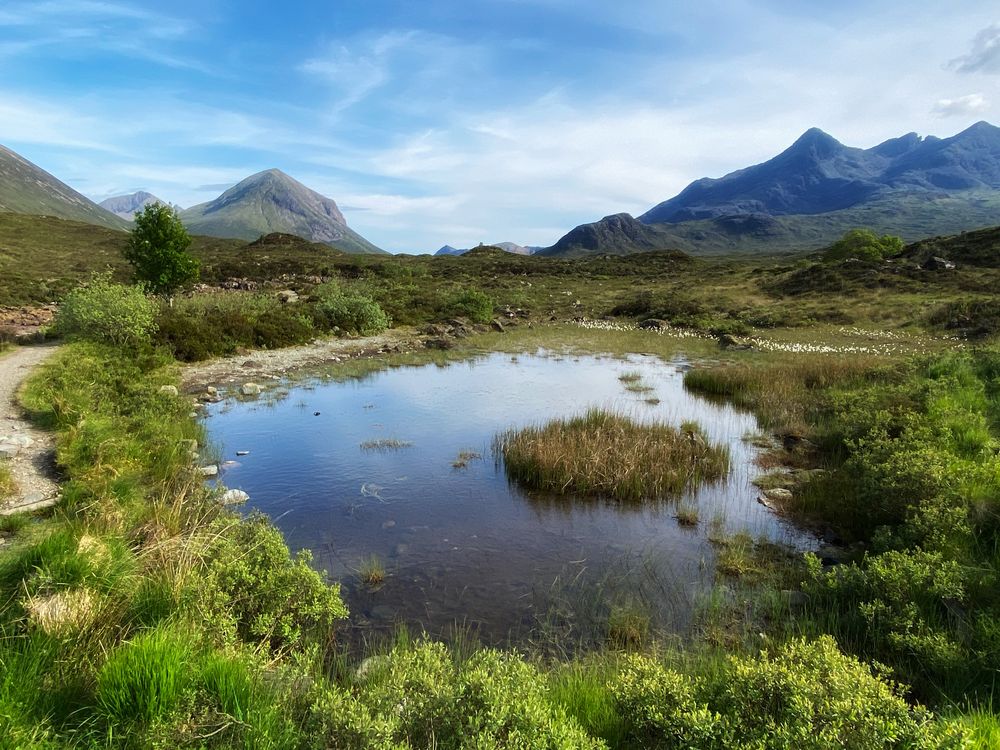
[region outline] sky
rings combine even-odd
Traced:
[[[715,177],[772,157],[810,127],[818,126],[848,145],[868,147],[909,131],[947,137],[982,119],[1000,125],[1000,9],[995,1],[848,0],[830,3],[783,0],[613,0],[286,0],[280,3],[249,0],[30,0],[3,0],[0,4],[0,142],[96,201],[142,189],[183,207],[205,202],[250,174],[275,166],[338,203],[351,227],[373,242],[393,252],[432,252],[446,243],[458,247],[501,241],[548,246],[577,224],[622,211],[638,215],[703,176]]]

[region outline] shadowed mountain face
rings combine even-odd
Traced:
[[[192,234],[253,240],[263,235],[277,232],[296,235],[310,241],[324,243],[346,252],[359,253],[380,253],[384,252],[349,228],[342,214],[334,201],[308,188],[279,170],[271,169],[248,177],[213,200],[182,211],[180,217]]]
[[[131,221],[136,213],[140,211],[147,205],[157,203],[168,205],[167,203],[154,195],[144,191],[138,191],[132,194],[112,197],[101,201],[98,205],[126,220]]]
[[[810,129],[785,151],[767,162],[734,172],[719,179],[701,179],[691,184],[677,196],[658,205],[638,218],[645,224],[673,223],[750,213],[774,216],[828,213],[887,198],[897,193],[948,192],[971,190],[1000,190],[1000,128],[981,122],[950,138],[920,137],[913,133],[891,140],[867,150],[845,146],[819,129]]]
[[[42,169],[7,148],[0,146],[0,211],[47,216],[79,221],[115,229],[128,229],[128,224],[124,220],[101,207]]]
[[[665,249],[677,246],[670,235],[659,227],[645,225],[628,214],[623,213],[605,217],[599,221],[578,226],[563,237],[553,246],[540,250],[538,254],[544,256],[571,256],[595,253],[619,255],[640,252]]]

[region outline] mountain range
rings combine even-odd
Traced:
[[[696,180],[674,197],[661,202],[636,219],[620,213],[574,229],[552,246],[541,251],[542,255],[617,254],[672,247],[695,252],[750,252],[768,250],[810,249],[828,244],[849,228],[861,225],[914,240],[932,234],[947,234],[1000,223],[1000,128],[981,121],[951,138],[923,137],[911,133],[867,149],[848,147],[816,127],[807,131],[786,150],[766,162],[719,177]]]
[[[510,253],[521,255],[531,255],[541,248],[535,247],[524,246],[511,242],[499,242],[497,243],[490,243],[486,246],[495,247]],[[467,253],[472,248],[459,249],[449,245],[445,245],[433,254],[436,256],[448,255],[457,256]]]
[[[179,212],[181,220],[192,234],[212,237],[251,240],[273,233],[285,233],[351,253],[381,253],[385,252],[349,228],[342,214],[334,201],[314,191],[277,169],[270,169],[248,177],[215,199]],[[127,231],[131,228],[131,217],[147,203],[164,201],[145,191],[107,199],[98,205],[39,167],[7,148],[0,146],[0,211],[56,217]]]

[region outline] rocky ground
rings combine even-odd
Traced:
[[[52,434],[37,429],[25,419],[16,401],[17,390],[33,369],[55,353],[56,346],[31,346],[18,348],[0,355],[0,460],[8,461],[16,486],[15,497],[0,502],[0,516],[16,512],[37,510],[54,504],[58,499],[59,488],[54,476],[54,448]]]

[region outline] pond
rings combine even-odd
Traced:
[[[746,437],[758,431],[753,415],[694,396],[682,387],[686,361],[635,355],[626,358],[557,355],[541,351],[533,355],[493,354],[458,363],[384,369],[361,379],[317,379],[285,386],[280,397],[249,401],[230,400],[210,406],[205,424],[224,461],[222,483],[250,493],[247,509],[267,513],[284,534],[292,550],[311,549],[315,566],[341,583],[355,639],[400,624],[445,638],[469,630],[482,642],[502,645],[549,637],[581,643],[602,638],[612,611],[640,611],[659,632],[684,633],[697,601],[714,581],[715,550],[708,537],[722,530],[743,531],[801,549],[815,546],[815,539],[756,502],[754,447]],[[729,445],[733,468],[726,480],[691,490],[683,501],[698,508],[699,523],[694,528],[678,524],[676,500],[636,506],[600,500],[529,493],[509,483],[491,442],[498,431],[580,413],[592,405],[620,411],[640,420],[697,421],[711,440]],[[385,582],[374,589],[362,582],[359,571],[374,554],[386,568]]]

